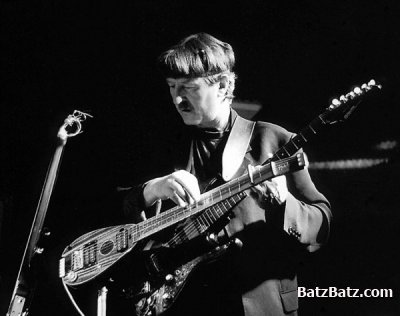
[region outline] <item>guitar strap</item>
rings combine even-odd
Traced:
[[[226,144],[224,150],[222,158],[222,177],[224,181],[228,181],[232,179],[239,169],[242,163],[249,146],[251,137],[255,126],[255,122],[245,119],[237,115],[237,116],[233,125]]]
[[[253,131],[254,130],[255,122],[243,118],[237,115],[234,122],[222,155],[222,177],[224,181],[230,181],[239,169],[243,161],[245,155],[248,150]],[[189,159],[186,168],[187,171],[190,171],[193,164],[193,142],[190,147]]]

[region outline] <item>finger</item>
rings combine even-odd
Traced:
[[[173,202],[181,207],[184,207],[188,204],[175,192],[173,192],[171,196],[170,197],[170,198]]]
[[[179,182],[174,179],[171,179],[170,183],[170,187],[171,191],[172,191],[170,195],[173,196],[178,196],[179,198],[180,199],[188,203],[190,203],[190,200],[188,195],[184,188]]]
[[[286,201],[288,194],[288,190],[287,186],[286,177],[284,176],[280,176],[270,180],[276,185],[276,189],[277,189],[279,193],[280,201],[282,202]]]
[[[273,179],[272,177],[271,182],[275,183],[278,187],[286,186],[286,177],[284,176],[279,176],[274,178]]]
[[[186,195],[188,194],[193,201],[198,201],[200,198],[200,191],[198,183],[196,177],[191,174],[187,172],[182,170],[182,172],[176,172],[174,175],[174,179],[182,186],[186,193],[184,194]]]

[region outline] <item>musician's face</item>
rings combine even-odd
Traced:
[[[218,127],[218,123],[221,119],[222,107],[222,103],[225,95],[220,86],[219,82],[212,84],[207,83],[204,78],[199,78],[191,79],[181,78],[175,79],[171,78],[167,78],[167,82],[173,102],[186,125],[193,125],[206,128],[207,127]]]

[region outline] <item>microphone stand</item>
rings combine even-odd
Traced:
[[[82,133],[82,129],[81,122],[92,115],[76,110],[72,114],[67,117],[57,133],[58,143],[56,149],[51,161],[41,193],[28,239],[22,259],[14,289],[12,295],[10,304],[6,316],[27,316],[29,313],[29,306],[33,296],[34,286],[35,282],[31,265],[34,256],[43,252],[43,248],[38,247],[39,240],[42,234],[42,230],[51,195],[55,184],[62,154],[68,138]],[[45,235],[49,233],[44,232]]]

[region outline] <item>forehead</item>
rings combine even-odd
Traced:
[[[197,84],[199,85],[204,83],[204,78],[197,77],[199,78],[166,78],[166,82],[169,84]]]

